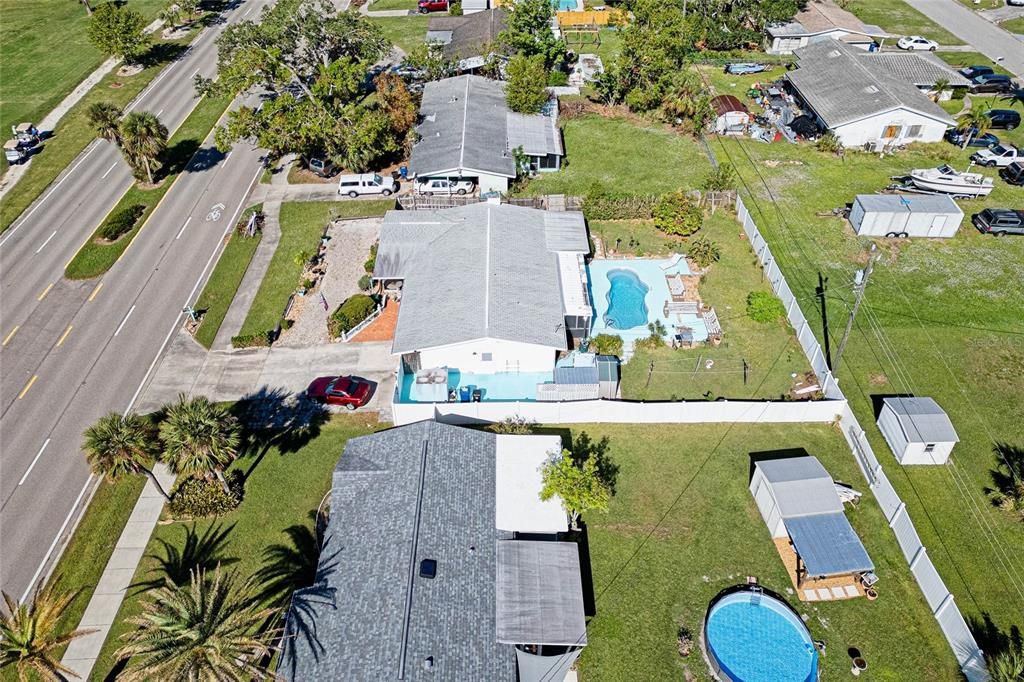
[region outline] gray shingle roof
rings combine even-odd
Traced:
[[[581,646],[587,643],[578,545],[568,542],[524,541],[497,541],[496,633],[498,641],[511,644],[526,643]]]
[[[893,397],[883,399],[883,405],[893,410],[899,420],[902,428],[909,442],[922,443],[959,442],[959,438],[948,416],[931,397]]]
[[[584,219],[580,213],[566,212],[557,220],[551,220],[545,211],[503,204],[479,203],[457,208],[428,211],[391,211],[385,215],[373,278],[404,278],[403,294],[392,351],[402,353],[484,338],[493,338],[565,349],[566,340],[556,251],[588,251]]]
[[[870,65],[874,65],[896,78],[913,84],[919,87],[930,87],[940,80],[947,80],[950,86],[968,87],[971,82],[935,55],[915,52],[863,52],[859,57]]]
[[[507,13],[501,9],[493,9],[460,16],[435,16],[430,18],[428,25],[428,42],[432,33],[446,32],[450,34],[442,48],[442,52],[446,58],[464,59],[483,55],[483,50],[494,47],[499,35],[507,26]]]
[[[562,149],[561,138],[556,118],[539,115],[530,115],[513,112],[507,112],[507,137],[509,149],[523,148],[524,153],[531,156],[562,155]]]
[[[799,68],[785,75],[805,101],[829,127],[835,127],[899,108],[907,109],[950,125],[954,124],[952,117],[909,82],[897,79],[871,61],[858,55],[861,51],[837,41],[828,40],[811,44],[796,51],[799,61]]]
[[[809,575],[818,576],[843,575],[874,570],[874,566],[866,550],[845,515],[841,512],[822,514],[785,520],[786,530]]]
[[[427,83],[424,88],[420,110],[422,121],[415,129],[420,138],[413,147],[410,159],[410,171],[420,176],[447,173],[472,175],[471,170],[514,178],[516,174],[513,157],[507,148],[507,112],[503,83],[477,76],[465,75]]]
[[[319,569],[319,585],[295,595],[279,673],[290,681],[399,679],[403,668],[405,680],[516,680],[514,647],[497,642],[495,621],[497,540],[508,537],[495,529],[495,435],[428,421],[350,440],[334,472],[330,519]],[[422,559],[437,560],[435,579],[418,577]],[[426,658],[433,657],[433,671],[425,670]]]

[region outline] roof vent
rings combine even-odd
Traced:
[[[421,561],[419,573],[420,577],[430,579],[434,579],[436,575],[437,565],[437,561],[433,559],[425,559]]]
[[[433,656],[429,656],[424,659],[423,666],[426,671],[432,672],[434,667],[434,660]]]
[[[456,96],[451,96],[448,101],[450,103],[454,103],[458,102],[459,98]]]
[[[841,56],[841,52],[837,50],[833,50],[828,53],[828,57],[832,58],[836,58]]]
[[[867,93],[874,94],[879,92],[879,88],[877,86],[873,85],[869,85],[864,88],[864,91]]]

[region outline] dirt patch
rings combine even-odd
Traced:
[[[123,65],[117,70],[117,75],[121,77],[132,77],[142,72],[143,66],[136,64],[132,64],[130,65]]]
[[[869,384],[877,386],[885,385],[889,383],[888,377],[884,373],[878,372],[874,372],[869,374]]]

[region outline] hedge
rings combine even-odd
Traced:
[[[219,480],[190,477],[181,480],[172,491],[169,509],[173,517],[177,519],[199,518],[219,515],[227,513],[238,507],[242,500],[244,488],[244,477],[240,471],[235,470],[228,473],[225,477],[231,493],[225,491]]]
[[[234,336],[231,340],[232,348],[270,347],[271,343],[271,332],[261,332],[252,334]]]
[[[328,320],[328,330],[331,338],[336,338],[354,328],[372,314],[377,304],[372,297],[364,294],[356,294],[345,300],[331,315]]]
[[[780,319],[786,315],[786,311],[781,300],[772,293],[761,291],[756,291],[748,294],[746,307],[748,316],[755,321],[765,323],[771,322]]]
[[[654,209],[659,199],[658,195],[614,195],[592,191],[585,196],[583,202],[583,213],[588,220],[616,220],[651,219],[654,214]]]
[[[146,206],[139,204],[134,204],[115,212],[110,215],[98,231],[99,236],[105,240],[112,242],[131,231],[139,219],[146,212]]]

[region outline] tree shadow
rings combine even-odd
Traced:
[[[574,462],[578,465],[591,457],[595,458],[599,475],[601,479],[609,488],[612,494],[615,495],[617,479],[620,468],[613,460],[608,452],[610,440],[606,435],[598,441],[594,441],[586,432],[581,432],[572,441],[570,449]]]
[[[169,580],[178,586],[188,584],[193,570],[199,569],[204,571],[236,563],[239,559],[224,557],[226,542],[234,528],[234,524],[225,528],[221,525],[210,525],[201,534],[197,533],[196,524],[182,528],[184,535],[184,542],[179,544],[156,538],[162,549],[162,555],[155,553],[146,556],[155,560],[159,565],[150,571],[159,575],[148,580],[133,584],[133,588],[151,589],[161,587]]]
[[[777,450],[765,451],[758,451],[749,453],[749,467],[748,471],[747,482],[751,480],[758,462],[811,456],[804,448],[786,448]]]
[[[294,394],[283,389],[264,386],[255,392],[247,395],[233,405],[231,410],[243,427],[242,444],[239,450],[240,458],[253,458],[252,462],[244,475],[248,479],[270,449],[276,447],[282,455],[296,452],[318,436],[322,425],[328,421],[331,413],[324,405],[309,399],[303,394]]]
[[[169,42],[154,42],[149,49],[136,60],[136,63],[145,68],[156,66],[174,61],[182,57],[189,49],[187,45]]]
[[[966,618],[967,625],[974,636],[979,647],[984,651],[987,658],[997,656],[1011,650],[1020,651],[1024,648],[1024,639],[1018,625],[1011,626],[1009,633],[1002,631],[993,621],[989,613],[982,611],[981,618],[971,615]]]
[[[983,490],[990,498],[995,507],[1005,507],[1017,511],[1024,518],[1024,449],[1007,443],[996,442],[992,448],[996,458],[996,466],[989,471],[993,483],[992,487],[987,487]]]
[[[284,530],[289,542],[267,546],[263,552],[263,564],[254,576],[261,585],[260,600],[282,605],[287,602],[291,595],[298,590],[310,587],[316,582],[320,564],[320,543],[315,529],[305,525],[293,525]],[[313,509],[309,514],[311,521],[317,523],[317,511]]]
[[[200,144],[197,140],[191,139],[185,139],[179,141],[167,148],[163,155],[163,165],[160,171],[161,177],[167,177],[181,172],[186,169],[190,161],[200,148]]]

